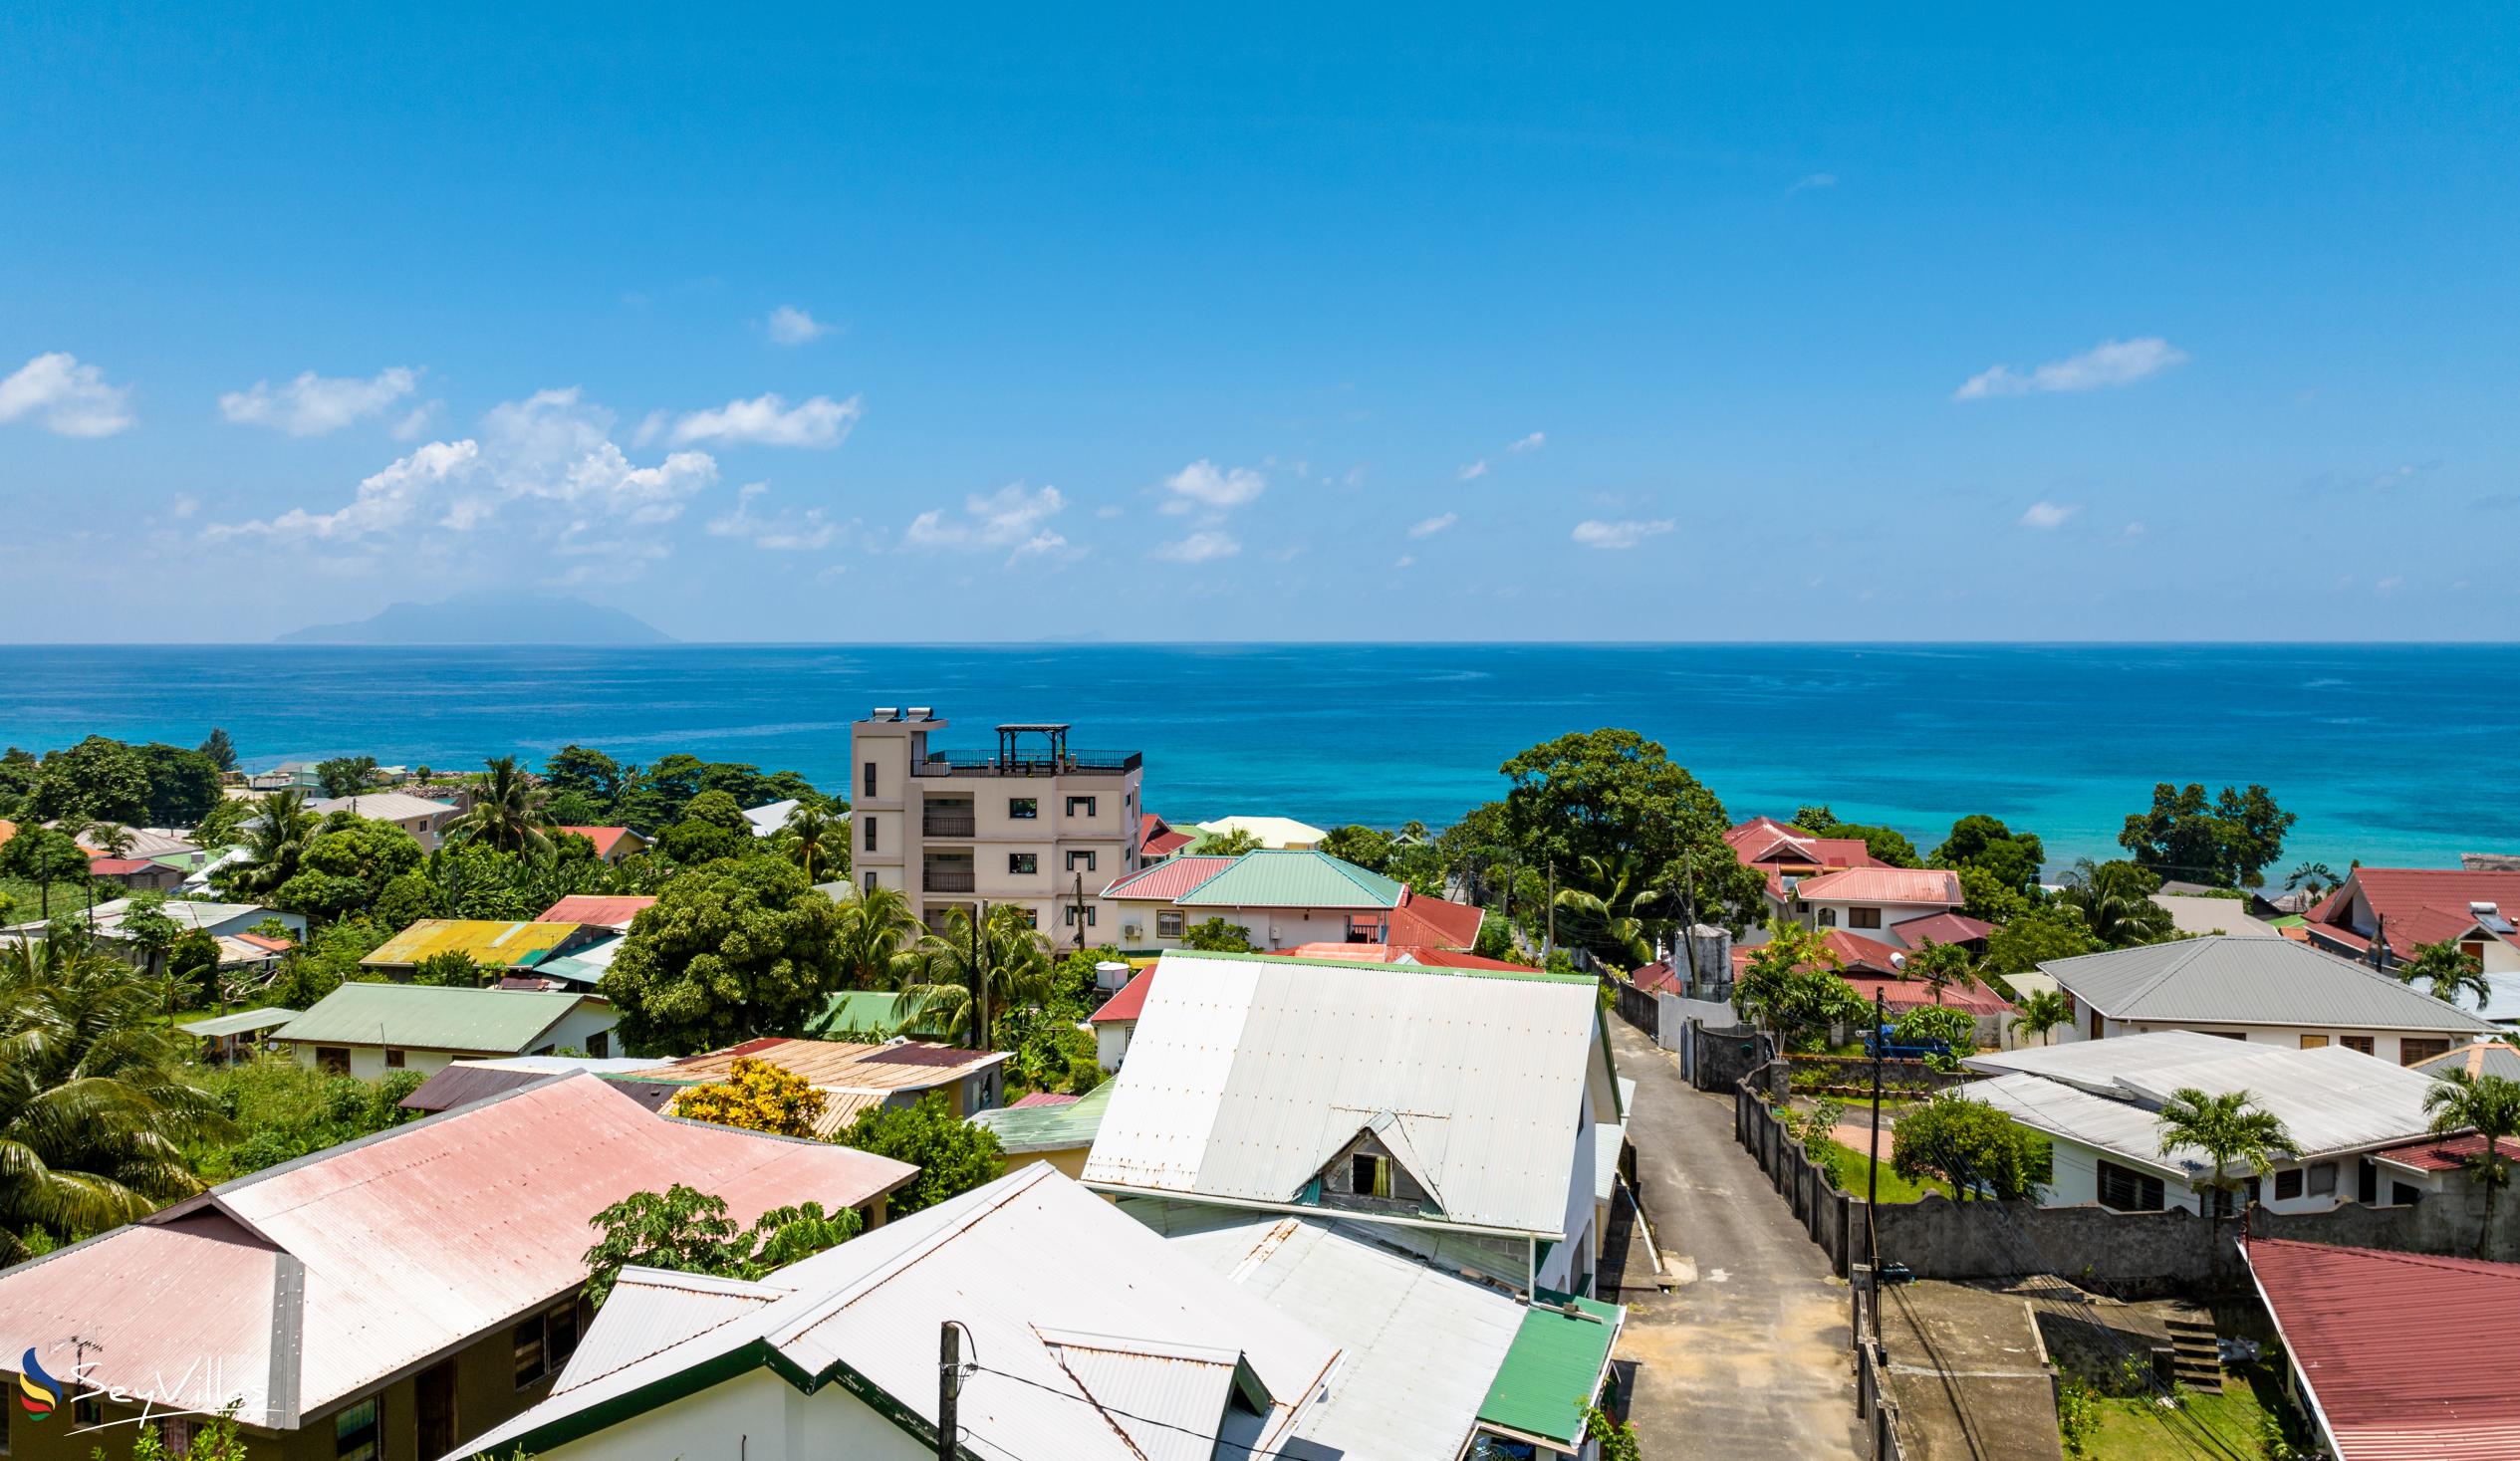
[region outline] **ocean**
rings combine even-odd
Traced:
[[[2114,853],[2117,830],[2158,782],[2263,783],[2299,818],[2277,875],[2301,858],[2433,866],[2468,851],[2520,851],[2520,646],[2313,645],[1256,645],[766,646],[361,648],[326,646],[0,646],[0,742],[45,751],[90,733],[196,745],[213,725],[227,728],[249,767],[365,751],[382,762],[468,768],[497,753],[537,758],[574,741],[637,762],[674,752],[800,771],[823,787],[845,788],[848,722],[876,705],[928,705],[952,724],[939,743],[978,750],[999,721],[1069,721],[1077,749],[1143,751],[1147,806],[1179,823],[1239,813],[1391,826],[1413,818],[1437,826],[1503,789],[1498,764],[1524,747],[1573,729],[1628,726],[1661,742],[1740,818],[1824,801],[1846,820],[1890,824],[1929,850],[1958,815],[1986,812],[2045,837],[2052,864]]]

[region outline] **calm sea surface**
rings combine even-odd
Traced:
[[[2472,850],[2520,850],[2520,646],[1560,646],[1394,645],[821,647],[695,645],[654,648],[0,647],[0,742],[47,750],[92,732],[195,745],[213,724],[228,729],[249,766],[367,751],[382,761],[457,766],[505,752],[538,758],[573,740],[639,762],[674,751],[799,771],[835,791],[846,785],[847,723],[877,704],[930,704],[953,724],[943,744],[979,749],[999,720],[1067,720],[1079,749],[1143,751],[1149,807],[1179,822],[1235,813],[1289,815],[1319,824],[1443,822],[1500,790],[1497,764],[1521,748],[1571,729],[1630,726],[1661,741],[1740,817],[1825,800],[1845,819],[1893,824],[1928,849],[1957,815],[1985,811],[2045,835],[2054,860],[2111,852],[2119,825],[2159,780],[2266,783],[2301,819],[2285,856],[2426,865]]]

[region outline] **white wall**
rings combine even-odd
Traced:
[[[1112,1020],[1094,1026],[1099,1066],[1108,1073],[1117,1072],[1120,1068],[1134,1032],[1135,1021]]]
[[[567,1049],[589,1051],[591,1038],[598,1033],[611,1031],[619,1021],[618,1012],[608,1004],[582,1005],[565,1018],[530,1050],[522,1054],[540,1054],[544,1045],[552,1046],[554,1052]],[[617,1057],[623,1054],[616,1039],[608,1041],[609,1054]]]
[[[1349,937],[1351,910],[1199,907],[1176,909],[1182,914],[1184,931],[1216,916],[1247,929],[1250,942],[1259,949],[1282,949],[1315,942],[1344,943]],[[1132,900],[1119,905],[1118,922],[1109,929],[1111,942],[1130,949],[1165,949],[1186,947],[1185,938],[1160,935],[1158,912],[1174,908],[1171,904]],[[1356,916],[1385,920],[1388,914],[1361,908]],[[1122,931],[1133,923],[1140,928],[1137,935],[1127,935]]]
[[[2287,1025],[2245,1026],[2127,1022],[2103,1017],[2103,1039],[2177,1029],[2220,1036],[2241,1035],[2246,1043],[2289,1049],[2304,1049],[2303,1036],[2323,1036],[2330,1045],[2341,1045],[2344,1036],[2366,1037],[2373,1041],[2371,1055],[2394,1064],[2401,1064],[2401,1038],[2449,1039],[2454,1049],[2474,1038],[2469,1032],[2444,1030],[2436,1033]],[[2082,1007],[2071,1026],[2059,1026],[2053,1034],[2051,1043],[2062,1044],[2090,1039],[2090,1008]]]
[[[384,1048],[349,1046],[350,1075],[366,1081],[377,1081],[394,1073],[396,1068],[387,1067]],[[404,1049],[402,1069],[430,1076],[457,1059],[479,1058],[479,1053],[460,1053]],[[311,1069],[319,1068],[318,1044],[301,1042],[292,1044],[293,1055],[299,1064]]]
[[[1946,904],[1890,903],[1865,900],[1852,901],[1817,901],[1798,904],[1803,909],[1799,921],[1812,928],[1839,928],[1896,946],[1904,943],[1892,933],[1893,926],[1903,921],[1951,911]],[[1853,911],[1859,908],[1872,909],[1880,914],[1878,926],[1859,929],[1852,920]]]
[[[1588,1281],[1599,1265],[1599,1238],[1594,1222],[1596,1207],[1594,1200],[1597,1118],[1589,1090],[1582,1102],[1581,1123],[1562,1221],[1566,1239],[1555,1246],[1540,1266],[1538,1280],[1542,1285],[1565,1292],[1589,1292]]]
[[[2278,1213],[2320,1213],[2357,1198],[2361,1155],[2351,1153],[2307,1163],[2277,1162],[2260,1182],[2259,1204]],[[2138,1173],[2147,1170],[2129,1159],[2061,1138],[2051,1138],[2052,1181],[2043,1194],[2043,1205],[2062,1206],[2099,1202],[2098,1163],[2104,1158]],[[2163,1176],[2164,1208],[2179,1208],[2202,1215],[2210,1210],[2205,1197],[2182,1181]],[[2393,1181],[2437,1191],[2438,1184],[2382,1168],[2379,1189],[2382,1203],[2388,1202]],[[2331,1163],[2336,1169],[2336,1187],[2332,1193],[2311,1195],[2309,1168]],[[2303,1191],[2297,1198],[2276,1198],[2276,1175],[2295,1168],[2304,1170]]]
[[[798,1461],[844,1456],[857,1461],[926,1461],[934,1453],[851,1394],[845,1386],[833,1383],[806,1397],[768,1371],[754,1370],[577,1440],[538,1453],[546,1461]]]

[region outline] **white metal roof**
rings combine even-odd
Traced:
[[[1595,1173],[1574,1171],[1586,1087],[1600,1053],[1596,991],[1591,980],[1503,976],[1409,965],[1322,964],[1275,958],[1218,958],[1168,951],[1160,962],[1084,1172],[1084,1180],[1141,1190],[1277,1203],[1297,1201],[1314,1176],[1360,1131],[1384,1123],[1402,1131],[1413,1164],[1440,1197],[1442,1221],[1555,1237],[1561,1234],[1571,1184],[1592,1188]]]
[[[781,831],[790,816],[801,804],[801,800],[790,798],[743,810],[742,814],[750,825],[751,834],[756,838],[768,838]]]
[[[1230,816],[1194,824],[1199,831],[1214,836],[1226,836],[1236,832],[1248,833],[1269,849],[1309,849],[1317,846],[1328,834],[1323,830],[1293,819],[1275,816]]]
[[[458,812],[454,805],[400,792],[363,792],[349,797],[318,799],[308,803],[308,810],[320,816],[328,816],[334,812],[347,811],[368,820],[398,822]]]

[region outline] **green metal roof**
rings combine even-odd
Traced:
[[[812,1031],[818,1038],[832,1039],[849,1032],[868,1032],[883,1040],[899,1034],[942,1039],[947,1033],[940,1019],[932,1014],[916,1028],[901,1028],[902,1008],[913,996],[903,992],[846,991],[828,997],[822,1014],[814,1021]]]
[[[578,994],[355,982],[345,984],[272,1034],[274,1040],[298,1043],[396,1047],[506,1055],[527,1053],[548,1030],[589,998]]]
[[[1623,1318],[1619,1307],[1540,1289],[1534,1305],[1526,1309],[1519,1330],[1478,1413],[1479,1422],[1561,1444],[1561,1449],[1574,1450],[1584,1431],[1584,1409],[1597,1395]],[[1575,1306],[1581,1317],[1562,1312],[1565,1305]]]
[[[1179,907],[1388,908],[1398,906],[1406,889],[1400,882],[1316,851],[1259,851],[1248,853],[1174,900]]]
[[[183,1033],[200,1038],[216,1038],[268,1029],[283,1025],[297,1018],[299,1012],[283,1008],[266,1007],[228,1013],[183,1024],[177,1027]]]
[[[1073,1103],[1022,1108],[1002,1107],[973,1115],[972,1122],[995,1132],[1007,1153],[1025,1153],[1082,1148],[1092,1145],[1118,1083],[1110,1079]]]

